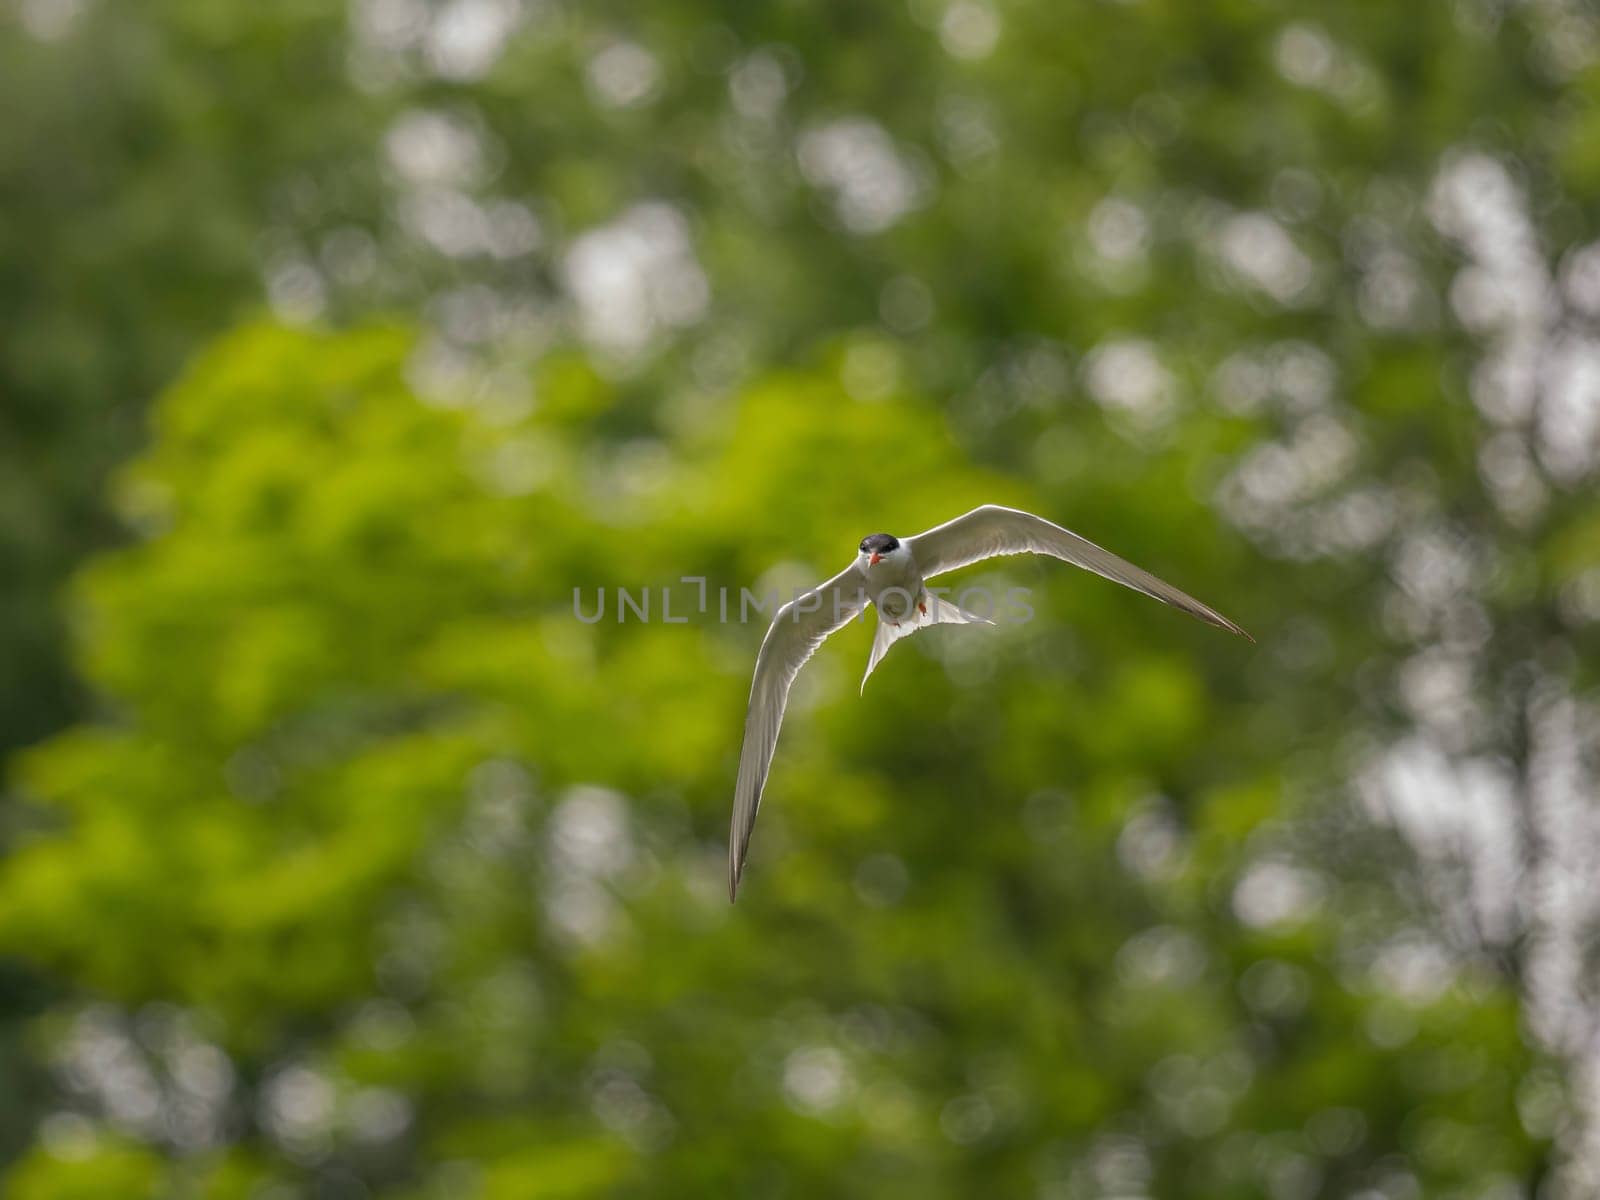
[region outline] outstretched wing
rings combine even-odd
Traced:
[[[762,643],[754,672],[736,786],[729,845],[729,901],[735,898],[767,774],[771,763],[792,682],[806,662],[827,637],[860,613],[866,604],[864,580],[854,563],[845,571],[780,608]]]
[[[1028,553],[1050,555],[1086,569],[1180,609],[1201,620],[1254,641],[1239,625],[1178,589],[1074,533],[1033,514],[997,505],[985,505],[911,538],[906,543],[925,579],[992,557]]]

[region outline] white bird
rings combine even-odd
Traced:
[[[736,785],[729,844],[729,895],[735,898],[747,856],[748,847],[793,680],[825,639],[873,604],[879,609],[879,619],[863,685],[894,642],[934,623],[991,623],[927,592],[927,579],[991,557],[1028,553],[1051,555],[1174,606],[1201,620],[1254,641],[1240,626],[1183,592],[1074,533],[1033,514],[997,505],[986,505],[903,541],[883,532],[863,538],[856,559],[838,575],[779,608],[763,640],[755,666]]]

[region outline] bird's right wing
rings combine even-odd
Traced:
[[[861,613],[866,604],[865,581],[854,563],[845,571],[780,608],[762,643],[754,672],[736,786],[729,845],[729,900],[736,895],[767,774],[771,763],[792,682],[806,662],[827,637]]]
[[[925,579],[992,557],[1029,553],[1050,555],[1093,572],[1177,608],[1205,622],[1254,641],[1240,626],[1177,588],[1074,533],[1032,513],[996,505],[985,505],[905,541]]]

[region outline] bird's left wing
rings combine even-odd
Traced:
[[[1180,609],[1201,620],[1254,641],[1240,626],[1177,588],[1074,533],[1033,514],[997,505],[985,505],[911,538],[906,543],[925,579],[992,557],[1028,553],[1050,555],[1086,569]]]
[[[807,661],[827,637],[863,611],[866,602],[865,581],[854,563],[845,571],[780,608],[762,643],[754,672],[735,793],[729,845],[729,900],[736,895],[767,774],[770,766],[792,682]]]

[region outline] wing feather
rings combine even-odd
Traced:
[[[1171,605],[1205,622],[1254,641],[1245,630],[1210,607],[1138,567],[1070,531],[1031,513],[996,505],[985,505],[907,540],[907,546],[926,579],[992,557],[1029,553],[1049,555],[1073,564]]]
[[[864,581],[854,562],[845,571],[780,608],[764,638],[754,672],[736,786],[729,845],[729,901],[736,896],[764,786],[771,763],[792,682],[823,641],[862,611],[866,602]]]

